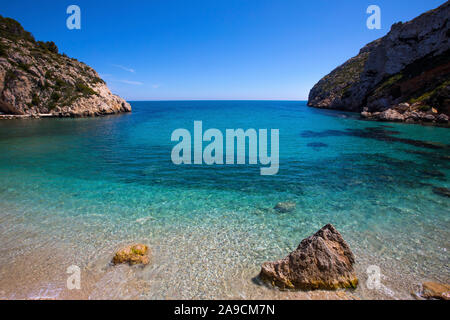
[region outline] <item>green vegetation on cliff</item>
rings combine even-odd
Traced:
[[[92,68],[81,62],[64,54],[60,54],[57,45],[53,42],[36,41],[30,33],[24,30],[20,23],[12,19],[0,16],[0,113],[24,115],[31,114],[51,114],[57,116],[90,116],[132,111],[130,105],[119,97],[112,94],[106,86],[106,84]]]
[[[381,113],[390,109],[396,108],[401,104],[405,104],[400,111],[405,112],[405,105],[415,104],[409,111],[419,110],[434,113],[420,115],[428,121],[435,121],[445,122],[450,114],[450,48],[448,24],[448,18],[450,14],[450,0],[439,7],[429,11],[410,21],[404,23],[400,22],[393,25],[387,35],[370,43],[360,50],[359,54],[352,58],[323,78],[311,89],[308,102],[308,106],[359,112],[363,112],[367,118],[373,113]],[[403,118],[395,114],[396,119]]]
[[[342,93],[344,93],[346,89],[348,89],[350,84],[356,81],[358,81],[364,69],[364,67],[368,57],[368,53],[364,53],[355,57],[351,59],[340,67],[336,69],[334,74],[327,75],[324,79],[323,90],[330,90],[337,87],[342,88]]]
[[[425,112],[433,108],[442,113],[449,114],[450,96],[450,49],[442,54],[435,56],[431,54],[414,62],[406,67],[400,72],[389,77],[376,86],[374,90],[370,92],[367,100],[370,102],[387,97],[393,100],[399,100],[413,104],[419,104],[423,106],[418,109]]]
[[[0,15],[0,37],[8,39],[13,41],[24,40],[34,43],[35,40],[31,33],[24,30],[20,23],[15,20],[10,18],[6,18]]]

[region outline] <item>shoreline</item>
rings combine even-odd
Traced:
[[[431,127],[450,128],[450,122],[427,121],[423,120],[414,120],[410,118],[402,120],[395,118],[382,118],[378,116],[383,114],[379,112],[377,113],[373,113],[353,111],[349,111],[342,108],[336,108],[320,107],[311,105],[307,105],[308,108],[320,110],[332,111],[340,113],[350,113],[355,115],[355,119],[362,121],[368,121],[382,123],[390,123],[420,125],[420,126]]]
[[[56,118],[58,117],[52,114],[37,114],[21,115],[1,114],[0,115],[0,120],[8,120],[27,119],[32,119],[51,118]]]
[[[0,121],[3,120],[20,120],[41,119],[48,119],[53,118],[51,119],[73,118],[71,119],[80,118],[95,118],[108,116],[115,115],[126,114],[130,112],[120,112],[118,113],[110,113],[89,115],[69,114],[71,115],[47,114],[36,114],[18,115],[4,114],[0,114]]]
[[[102,114],[94,116],[84,116],[76,115],[64,116],[52,114],[38,114],[20,115],[0,114],[0,120],[18,120],[41,119],[48,119],[53,118],[57,119],[66,118],[86,118],[101,117],[111,115],[115,114]],[[377,118],[367,117],[357,112],[353,112],[360,115],[357,120],[361,121],[383,123],[394,123],[399,124],[418,125],[427,127],[450,128],[450,123],[429,122],[423,121],[402,121],[388,120],[384,120]],[[337,109],[324,108],[307,106],[314,109],[335,111],[343,113],[350,113],[348,111]]]
[[[366,118],[363,116],[359,116],[361,117],[357,120],[363,121],[381,123],[401,124],[410,125],[417,125],[425,127],[431,127],[446,128],[450,128],[450,123],[440,123],[430,122],[418,121],[414,122],[408,121],[396,121],[382,120],[374,118]]]
[[[188,268],[180,270],[181,265],[173,265],[173,259],[181,252],[176,252],[174,257],[160,239],[148,239],[144,242],[151,243],[154,255],[147,267],[122,265],[112,266],[110,262],[116,248],[130,242],[123,239],[99,249],[95,258],[91,253],[85,252],[77,257],[77,263],[81,268],[81,290],[68,290],[66,286],[67,276],[66,269],[72,262],[73,256],[77,254],[77,249],[66,245],[38,247],[31,251],[14,257],[0,267],[0,299],[11,300],[19,299],[30,300],[55,300],[78,299],[84,300],[109,299],[133,299],[144,300],[175,299],[211,299],[238,300],[242,299],[257,300],[370,300],[374,299],[393,300],[397,299],[408,300],[422,299],[417,294],[420,289],[420,283],[427,280],[438,280],[446,276],[423,277],[419,280],[406,274],[400,276],[404,280],[398,281],[395,272],[383,273],[380,289],[372,290],[367,288],[366,284],[369,279],[366,271],[368,260],[375,252],[366,251],[362,248],[355,248],[357,260],[355,267],[360,283],[356,289],[322,290],[281,290],[266,284],[257,277],[260,267],[258,262],[236,266],[236,268],[225,273],[218,277],[222,280],[207,292],[195,286],[192,291],[184,287],[186,283],[179,285],[171,279],[171,275],[178,274],[179,279],[189,278],[191,280],[211,273],[206,270],[196,276]],[[197,255],[197,263],[201,263],[203,257]],[[213,262],[202,261],[208,265]]]

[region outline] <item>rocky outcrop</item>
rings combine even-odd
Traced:
[[[149,262],[149,250],[147,245],[143,244],[134,244],[123,248],[117,251],[114,256],[112,260],[113,264],[118,264],[127,263],[131,265],[135,265],[140,264],[147,265]]]
[[[91,116],[111,114],[131,111],[131,106],[123,99],[111,93],[105,83],[93,69],[85,64],[58,52],[56,45],[52,42],[46,42],[36,41],[30,33],[24,30],[18,22],[12,19],[0,16],[0,112],[9,115],[28,115],[37,116],[41,114],[64,117],[71,116]]]
[[[353,268],[355,260],[354,256],[349,247],[335,227],[329,224],[324,227],[312,236],[303,240],[297,249],[291,253],[284,259],[274,262],[267,262],[263,264],[260,274],[260,278],[283,289],[290,289],[311,290],[318,289],[333,290],[341,288],[356,288],[358,281]]]
[[[446,300],[450,300],[450,285],[433,282],[426,282],[422,284],[422,291],[420,295],[424,298],[427,299],[435,299]]]
[[[445,4],[420,16],[409,22],[394,24],[386,36],[371,43],[364,47],[357,56],[346,62],[319,81],[310,92],[308,105],[313,107],[335,109],[358,112],[363,112],[363,116],[367,118],[386,121],[394,121],[447,123],[450,112],[450,45],[449,41],[450,33],[450,0]]]
[[[447,124],[449,120],[449,116],[443,113],[439,114],[437,110],[431,107],[422,105],[418,103],[411,105],[407,103],[402,103],[392,107],[381,112],[373,112],[363,111],[361,114],[362,117],[370,120],[385,121],[396,122],[419,123],[424,123]]]

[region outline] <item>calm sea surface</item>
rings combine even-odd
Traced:
[[[361,121],[353,114],[311,109],[304,102],[282,101],[168,101],[162,102],[132,102],[133,114],[87,119],[52,119],[0,122],[0,298],[63,298],[67,297],[164,299],[173,298],[282,298],[285,293],[263,286],[256,277],[263,262],[282,258],[295,248],[301,240],[328,223],[334,224],[348,242],[357,259],[356,269],[362,285],[352,294],[360,298],[410,298],[422,281],[430,280],[446,282],[450,281],[450,199],[439,193],[437,188],[450,188],[450,130],[443,128]],[[171,133],[178,128],[185,128],[193,132],[194,120],[203,120],[203,129],[267,128],[280,130],[280,170],[277,176],[263,176],[259,174],[260,165],[222,166],[175,166],[171,161]],[[115,249],[133,241],[148,243],[152,250],[151,265],[145,268],[108,265]],[[66,290],[66,269],[71,265],[80,266],[82,273],[82,289],[78,294]],[[372,265],[380,266],[382,287],[377,290],[368,290],[366,269]],[[295,201],[296,209],[289,213],[278,213],[272,208],[280,201]]]

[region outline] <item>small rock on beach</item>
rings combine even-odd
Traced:
[[[422,285],[422,289],[421,296],[426,299],[431,299],[450,300],[450,285],[438,283],[436,282],[424,282]]]
[[[127,263],[131,265],[135,265],[139,264],[146,265],[149,263],[149,255],[148,257],[149,250],[148,246],[144,244],[134,244],[123,248],[117,251],[114,256],[112,261],[114,265],[125,263]]]

